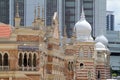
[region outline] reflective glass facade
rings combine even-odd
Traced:
[[[73,28],[75,23],[75,0],[65,0],[65,24],[68,38],[69,37],[73,36],[72,35]]]
[[[85,13],[86,19],[91,25],[93,32],[94,30],[94,4],[93,0],[83,0],[84,9]],[[92,31],[92,35],[95,35],[93,33]]]
[[[65,0],[65,26],[67,26],[67,33],[68,37],[71,37],[72,36],[73,28],[76,22],[75,21],[75,17],[78,15],[76,11],[77,7],[76,4],[77,4],[75,0]],[[80,0],[80,8],[81,6],[80,11],[81,13],[82,6],[83,4],[86,19],[91,25],[92,27],[93,32],[94,30],[94,26],[93,28],[94,24],[93,26],[94,22],[94,12],[93,14],[94,10],[94,4],[93,0]],[[92,31],[92,35],[95,35],[93,33]]]
[[[94,25],[95,27],[94,23],[95,24],[94,20],[95,16],[94,18],[95,14],[94,15],[95,10],[95,6],[94,8],[95,1],[93,0],[62,0],[62,17],[61,15],[62,19],[62,24],[61,24],[63,29],[61,30],[64,30],[65,25],[66,27],[67,36],[70,37],[72,36],[74,26],[76,22],[77,21],[81,18],[80,17],[82,6],[83,5],[85,13],[86,18],[87,20],[91,25],[93,29],[92,28],[93,32],[92,30],[92,35],[94,35],[95,28]],[[52,17],[54,12],[57,11],[57,7],[59,7],[59,4],[57,4],[57,0],[51,0],[53,1],[49,0],[46,0],[46,20],[47,18],[46,23],[47,25],[51,25],[51,23]],[[58,10],[58,14],[59,12],[61,10]],[[62,35],[63,33],[65,31],[62,31]]]
[[[46,0],[46,25],[49,26],[50,26],[52,22],[52,18],[55,11],[56,13],[57,9],[57,0]]]
[[[9,24],[9,0],[0,0],[0,22],[4,23]]]
[[[108,15],[107,16],[107,30],[113,31],[114,29],[114,15],[110,14]]]

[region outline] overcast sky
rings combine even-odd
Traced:
[[[114,11],[115,19],[115,30],[120,30],[120,0],[107,0],[107,10]],[[118,24],[119,24],[119,25],[118,26]]]

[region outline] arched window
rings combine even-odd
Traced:
[[[80,69],[83,69],[84,65],[83,63],[80,63]]]
[[[8,54],[6,52],[4,55],[4,66],[8,66]]]
[[[24,67],[28,66],[27,65],[27,54],[25,52],[24,57]]]
[[[100,71],[98,71],[98,73],[97,78],[100,79]]]
[[[23,63],[22,57],[23,57],[21,52],[19,55],[19,66],[22,67],[22,61]]]
[[[0,52],[0,66],[2,66],[2,56]]]
[[[30,52],[28,60],[28,66],[30,66],[31,68],[32,64],[32,56]]]
[[[70,65],[72,64],[69,62],[68,63],[68,68],[69,72],[71,69]]]
[[[69,61],[68,64],[68,69],[69,71],[73,71],[73,67],[74,65],[72,64],[74,63]]]
[[[82,57],[84,56],[84,51],[83,53],[82,47],[79,52],[79,56]]]
[[[73,66],[74,66],[72,61],[71,64],[71,69],[73,72]]]
[[[36,54],[34,54],[33,57],[33,66],[36,67]]]

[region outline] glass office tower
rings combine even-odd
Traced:
[[[9,0],[0,0],[0,22],[4,23],[9,24],[9,15],[10,17],[9,12]]]
[[[61,27],[62,34],[64,32],[63,30],[65,26],[66,28],[68,38],[69,37],[73,36],[72,35],[74,26],[77,21],[81,19],[80,18],[82,6],[83,4],[85,15],[85,16],[87,20],[91,25],[92,29],[92,36],[95,37],[102,34],[106,34],[106,0],[62,0],[62,2],[61,2],[58,0],[46,0],[45,2],[46,6],[45,4],[46,10],[46,23],[50,25],[51,21],[51,19],[50,17],[52,17],[54,12],[57,11],[58,11],[59,17],[60,19],[58,20],[62,22],[59,22],[59,26]],[[51,2],[53,6],[54,3],[54,6],[52,8],[48,5],[50,5]],[[48,16],[50,19],[50,20],[48,20]],[[50,14],[51,12],[51,16]],[[56,2],[57,1],[59,2]]]

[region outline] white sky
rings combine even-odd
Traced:
[[[114,11],[115,19],[115,30],[118,30],[116,31],[120,30],[120,0],[107,0],[107,10]],[[118,26],[118,24],[119,24],[119,25]]]

